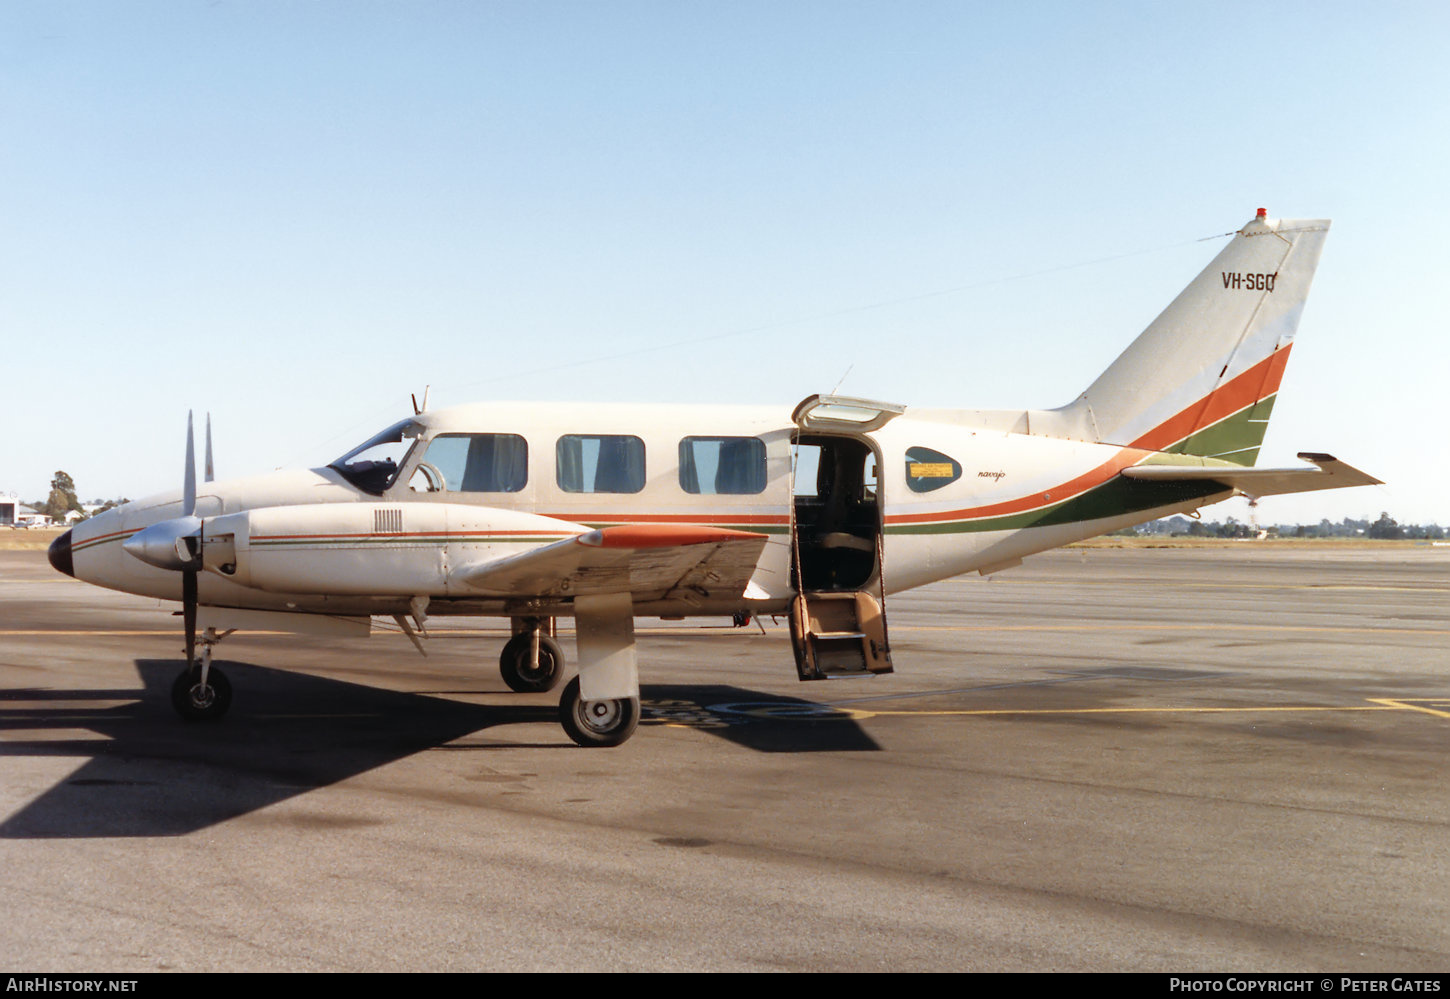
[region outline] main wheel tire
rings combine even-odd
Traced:
[[[576,744],[585,747],[606,747],[619,745],[628,740],[637,727],[640,716],[639,698],[633,698],[587,701],[580,699],[580,680],[576,677],[565,686],[560,703],[560,720],[565,731]]]
[[[181,718],[188,721],[214,721],[225,715],[232,701],[232,687],[226,675],[219,668],[211,667],[208,672],[208,681],[205,687],[200,684],[200,669],[188,669],[179,674],[172,686],[171,697],[173,707]]]
[[[500,670],[503,680],[512,690],[522,693],[537,693],[549,691],[557,685],[564,671],[565,657],[562,648],[552,637],[539,634],[539,652],[537,668],[532,661],[532,633],[525,632],[516,635],[505,644],[500,656]]]

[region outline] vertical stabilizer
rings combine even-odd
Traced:
[[[1272,220],[1260,209],[1258,217],[1243,227],[1209,265],[1075,402],[1034,419],[1033,431],[1164,451],[1214,457],[1249,466],[1255,461],[1329,226],[1329,220]]]

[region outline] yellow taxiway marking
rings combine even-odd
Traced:
[[[88,728],[57,728],[31,728],[7,730],[0,731],[0,742],[103,742],[114,741],[112,736],[100,733]]]
[[[1375,703],[1402,709],[1426,713],[1436,717],[1450,719],[1450,698],[1430,698],[1408,699],[1377,698],[1370,700]]]
[[[958,631],[981,632],[1001,631],[1006,632],[1029,631],[1208,631],[1226,634],[1238,631],[1261,631],[1281,633],[1352,633],[1448,635],[1450,628],[1364,627],[1328,625],[1285,625],[1250,623],[1221,623],[1207,624],[1185,623],[1123,623],[1034,624],[1012,625],[995,624],[973,625],[931,625],[891,624],[891,631]]]
[[[986,579],[995,584],[1086,587],[1099,587],[1151,585],[1158,588],[1273,589],[1348,590],[1379,590],[1445,592],[1449,587],[1441,585],[1412,586],[1359,583],[1255,583],[1182,580],[1178,581],[1141,578],[1073,579],[1035,579],[991,574]],[[959,576],[941,582],[955,585],[980,586],[985,578]]]
[[[179,627],[170,629],[124,630],[118,629],[0,629],[0,637],[25,636],[80,636],[163,637],[180,635]],[[511,633],[505,629],[457,629],[453,630],[435,630],[430,632],[430,637],[438,638],[461,637],[508,637]],[[269,630],[247,630],[241,633],[250,636],[270,636],[293,635],[292,632]],[[403,632],[394,630],[386,630],[378,628],[374,635],[403,637]]]
[[[910,624],[891,624],[892,632],[984,632],[1161,631],[1233,633],[1239,630],[1278,633],[1450,635],[1450,628],[1319,625],[1287,625],[1252,623],[1155,623],[1105,622],[1107,623],[938,625]],[[108,637],[173,637],[180,634],[180,627],[172,629],[0,629],[0,637],[81,636]],[[635,630],[638,637],[717,636],[785,637],[784,627],[762,634],[756,627],[706,626],[696,627],[640,627]],[[491,637],[509,637],[510,632],[502,629],[438,629],[430,631],[428,638],[440,639]],[[263,630],[246,630],[241,635],[272,637],[294,634],[290,632]],[[372,637],[405,637],[401,631],[376,628]],[[573,630],[560,628],[559,635],[573,636]]]
[[[1061,716],[1153,714],[1250,714],[1281,713],[1410,711],[1450,719],[1450,710],[1438,710],[1430,704],[1450,709],[1450,698],[1423,698],[1419,699],[1369,699],[1369,703],[1361,705],[1266,705],[1235,707],[1201,707],[1179,706],[1108,708],[1015,708],[981,709],[867,709],[841,704],[817,703],[761,703],[741,712],[771,719],[796,718],[807,720],[838,719],[865,720],[882,717]]]
[[[835,709],[863,717],[932,715],[937,716],[1049,715],[1136,714],[1161,713],[1235,713],[1302,712],[1377,711],[1417,710],[1411,706],[1376,703],[1371,705],[1319,706],[1310,705],[1296,706],[1201,707],[1088,708],[1074,709],[963,709],[925,710],[870,710],[840,707]]]
[[[1167,588],[1184,589],[1270,590],[1355,591],[1421,592],[1443,594],[1450,592],[1450,586],[1407,586],[1360,584],[1295,584],[1188,582],[1166,582],[1146,579],[1130,580],[1055,580],[1003,579],[993,576],[990,580],[991,585],[1009,584],[1023,586],[1070,586],[1076,588],[1094,587],[1101,588],[1151,585],[1157,589]],[[954,585],[981,586],[984,580],[956,578],[946,581]]]
[[[121,636],[125,637],[146,636],[170,636],[180,634],[179,629],[151,630],[68,629],[0,629],[0,636],[44,636],[48,635],[61,636]],[[252,634],[274,634],[267,632],[255,632]]]

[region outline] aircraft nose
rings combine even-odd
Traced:
[[[67,530],[54,540],[49,547],[48,556],[50,563],[56,570],[74,578],[74,573],[71,544],[72,530]]]

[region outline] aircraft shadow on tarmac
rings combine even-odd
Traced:
[[[769,694],[726,685],[642,685],[643,716],[641,725],[675,725],[698,728],[742,746],[762,752],[811,752],[878,751],[880,747],[849,713],[810,700]]]
[[[76,772],[0,823],[0,839],[166,836],[193,832],[498,725],[528,723],[558,726],[554,704],[482,705],[418,694],[399,692],[231,661],[222,662],[238,693],[230,714],[218,723],[183,724],[171,711],[168,691],[182,664],[171,660],[137,660],[142,689],[0,690],[9,706],[0,717],[7,739],[0,743],[0,756],[89,756]],[[809,716],[818,706],[730,686],[645,686],[645,724],[690,724],[678,705],[726,705],[720,713],[702,709],[694,725],[749,748],[770,752],[877,749],[852,719]],[[565,743],[458,747],[483,752],[512,748],[577,748]],[[16,704],[25,700],[44,701],[46,706],[29,710]],[[628,753],[629,745],[615,750],[578,750],[582,753]],[[58,730],[77,733],[73,738],[44,738]],[[770,716],[772,706],[798,718]],[[24,740],[27,728],[41,737]],[[124,703],[89,706],[95,701]]]

